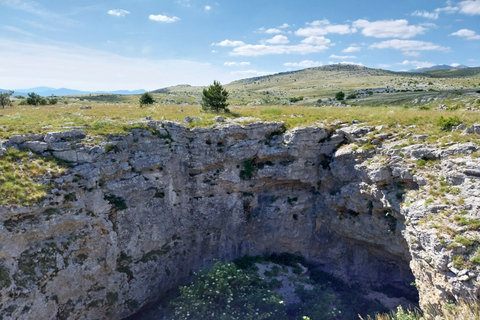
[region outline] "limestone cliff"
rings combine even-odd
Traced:
[[[67,174],[52,180],[54,186],[46,200],[33,207],[4,206],[0,208],[0,315],[20,319],[122,319],[134,313],[147,303],[159,299],[169,290],[186,281],[192,272],[211,265],[216,258],[230,260],[246,254],[255,255],[270,252],[287,252],[300,254],[324,270],[351,281],[356,281],[380,290],[390,288],[414,301],[417,290],[409,284],[416,282],[421,305],[440,304],[459,297],[478,296],[477,269],[467,264],[461,269],[453,258],[461,254],[466,260],[471,250],[461,245],[448,247],[454,240],[444,235],[449,229],[430,228],[427,219],[432,213],[462,210],[464,219],[476,219],[480,203],[475,192],[479,187],[473,178],[480,176],[477,160],[467,156],[477,149],[475,145],[454,145],[448,148],[434,148],[420,144],[394,148],[396,136],[368,126],[346,125],[307,127],[285,131],[281,123],[219,124],[215,127],[190,129],[169,121],[147,121],[144,128],[132,129],[129,134],[109,137],[99,145],[79,130],[36,136],[15,136],[4,142],[5,147],[27,148],[41,154],[50,154],[73,164]],[[445,205],[426,200],[428,174],[441,175],[459,190]],[[438,160],[433,167],[413,172],[416,159]],[[452,221],[450,228],[473,238],[477,231]],[[364,142],[373,142],[377,148],[358,148]]]

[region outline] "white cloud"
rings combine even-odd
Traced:
[[[272,38],[264,41],[266,42],[264,43],[273,44],[285,44],[289,43],[289,41],[287,37],[282,35],[277,35]]]
[[[339,62],[333,62],[331,61],[327,64],[333,65],[331,64],[336,64],[351,65],[363,66],[363,64],[361,63],[351,62],[347,61]]]
[[[348,53],[357,52],[361,50],[361,48],[357,46],[351,46],[341,51],[344,53]]]
[[[252,70],[246,70],[244,71],[235,71],[231,72],[232,75],[245,76],[262,76],[270,74],[272,74],[271,72],[267,72]]]
[[[332,54],[332,55],[329,56],[329,58],[338,59],[344,60],[345,59],[357,59],[357,57],[355,56],[341,56]]]
[[[381,38],[392,37],[405,39],[413,37],[419,34],[423,34],[427,29],[421,26],[417,26],[409,25],[407,20],[402,19],[400,20],[384,20],[380,21],[370,22],[367,20],[361,19],[353,22],[354,27],[362,29],[362,34],[370,37]]]
[[[250,62],[225,62],[224,65],[227,66],[247,66],[251,64]]]
[[[175,16],[171,17],[164,15],[158,14],[160,15],[150,15],[149,18],[151,20],[160,22],[171,23],[175,22],[181,19]]]
[[[2,64],[3,71],[0,80],[0,88],[10,89],[17,88],[26,88],[40,86],[46,86],[60,88],[64,87],[81,90],[101,91],[99,90],[140,89],[152,90],[182,83],[187,83],[193,85],[205,85],[216,79],[226,83],[234,79],[231,74],[205,64],[186,60],[152,60],[141,58],[132,58],[79,46],[69,43],[61,43],[57,45],[36,44],[9,40],[0,38],[0,61],[8,61],[8,64]],[[23,76],[28,73],[28,77]]]
[[[131,12],[121,9],[113,9],[106,12],[110,15],[111,15],[119,17],[124,17]]]
[[[467,1],[463,1],[459,3],[460,8],[460,12],[465,14],[472,15],[480,15],[480,0],[469,0]]]
[[[245,43],[241,41],[232,41],[227,39],[217,43],[213,43],[212,45],[220,46],[235,47],[241,46],[245,46]]]
[[[273,54],[304,54],[321,52],[327,50],[328,46],[324,45],[320,45],[316,46],[305,44],[301,44],[297,45],[280,45],[276,46],[262,45],[246,45],[235,48],[229,55],[236,56],[259,56]]]
[[[415,11],[410,15],[415,16],[424,17],[424,18],[436,20],[437,18],[438,20],[439,14],[437,11],[433,12],[422,11],[416,10],[418,11]]]
[[[332,41],[322,36],[311,36],[302,40],[301,43],[315,45],[327,45]]]
[[[424,18],[436,20],[439,18],[439,14],[441,13],[452,14],[458,11],[461,8],[454,6],[448,5],[447,7],[439,8],[435,9],[433,12],[421,11],[418,10],[413,12],[411,15],[414,16],[424,17]]]
[[[282,24],[283,25],[276,27],[279,29],[284,29],[290,27],[290,25],[286,23]]]
[[[277,28],[271,28],[264,31],[264,32],[268,34],[274,34],[283,33],[283,31]]]
[[[355,33],[357,30],[354,28],[352,28],[348,25],[332,25],[327,19],[319,21],[321,20],[314,21],[310,23],[307,23],[308,27],[298,29],[295,33],[296,35],[301,36],[307,37],[314,36],[321,36],[333,33],[338,34],[344,34]]]
[[[392,49],[401,50],[404,54],[409,55],[416,55],[420,51],[438,51],[449,52],[451,48],[437,45],[430,42],[421,41],[413,40],[404,40],[395,39],[380,42],[379,43],[375,43],[369,46],[370,49]]]
[[[212,7],[208,5],[204,7],[205,11],[209,11],[213,8]]]
[[[480,35],[476,34],[476,32],[468,29],[462,29],[460,30],[455,32],[450,35],[462,37],[468,40],[480,40]]]
[[[456,67],[457,67],[461,65],[462,64],[457,63],[453,63],[449,66]]]
[[[284,66],[291,67],[309,68],[314,67],[321,66],[322,64],[322,62],[316,62],[309,60],[304,60],[300,62],[288,62],[283,64]]]
[[[398,65],[406,65],[404,66],[411,65],[413,66],[417,69],[424,68],[428,68],[433,66],[436,64],[429,62],[415,61],[404,60],[404,61],[400,63],[395,63]]]

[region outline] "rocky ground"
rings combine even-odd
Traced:
[[[478,251],[480,167],[476,143],[458,144],[445,142],[434,145],[424,144],[425,136],[403,135],[408,128],[369,127],[359,123],[335,123],[285,130],[281,123],[260,123],[240,124],[220,122],[213,128],[188,129],[183,125],[167,121],[146,121],[126,135],[111,136],[103,140],[88,137],[80,130],[35,135],[15,136],[2,143],[3,148],[29,149],[41,155],[51,155],[69,163],[71,167],[65,175],[48,179],[51,187],[45,201],[30,207],[9,205],[0,207],[0,290],[1,316],[15,318],[102,319],[122,319],[136,312],[144,305],[162,298],[170,290],[187,281],[191,272],[212,265],[214,259],[232,260],[245,254],[254,255],[275,252],[288,252],[302,255],[310,262],[342,279],[402,295],[411,301],[419,298],[420,306],[439,305],[461,298],[478,297],[480,255]],[[465,128],[465,134],[477,134],[476,126]]]

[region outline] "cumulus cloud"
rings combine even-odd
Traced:
[[[355,56],[347,56],[349,55],[341,56],[332,54],[332,55],[329,56],[329,58],[344,60],[347,59],[357,59],[357,57]]]
[[[231,72],[232,75],[243,76],[262,76],[266,75],[271,74],[271,72],[267,72],[254,70],[246,70],[244,71],[235,71]]]
[[[459,3],[460,8],[460,12],[465,14],[472,15],[480,15],[480,0],[469,0],[467,1],[463,1]]]
[[[267,28],[262,27],[256,30],[255,32],[261,33],[272,34],[277,34],[284,33],[283,29],[290,27],[290,25],[286,23],[274,28],[270,28],[266,29]]]
[[[361,50],[361,48],[357,46],[351,46],[341,51],[344,53],[348,53],[357,52]]]
[[[264,32],[268,34],[275,34],[282,33],[283,31],[277,28],[271,28],[264,31]]]
[[[417,26],[409,25],[407,20],[403,19],[397,20],[384,20],[380,21],[370,22],[367,20],[361,19],[353,22],[353,26],[357,28],[362,29],[362,34],[366,36],[378,38],[383,38],[392,37],[405,39],[413,37],[419,34],[423,34],[427,29],[421,26]]]
[[[322,36],[311,36],[302,40],[301,42],[305,44],[318,45],[327,45],[332,41]]]
[[[245,66],[250,65],[250,62],[225,62],[224,65],[227,66]]]
[[[455,32],[450,35],[462,37],[468,40],[480,40],[480,35],[477,35],[476,32],[468,29],[462,29],[460,30]]]
[[[436,20],[439,18],[440,13],[452,14],[458,11],[461,8],[454,6],[449,5],[446,7],[440,8],[436,8],[433,12],[423,11],[418,10],[413,12],[411,15],[414,16],[424,17],[424,18]]]
[[[351,62],[347,61],[337,62],[333,62],[331,61],[327,64],[337,64],[348,65],[352,65],[363,66],[363,64],[361,63]]]
[[[231,47],[245,46],[245,43],[241,41],[232,41],[227,39],[217,43],[212,43],[212,45],[220,46]]]
[[[449,66],[456,67],[457,67],[461,65],[462,64],[457,63],[453,63]]]
[[[181,19],[175,16],[171,17],[164,15],[158,14],[160,15],[153,15],[153,14],[149,16],[149,19],[155,21],[167,23],[172,23],[177,21]]]
[[[319,66],[323,65],[322,64],[322,62],[316,62],[309,60],[304,60],[300,62],[288,62],[283,64],[284,66],[291,67],[309,68]]]
[[[314,36],[321,36],[329,34],[344,34],[355,33],[357,30],[354,28],[352,28],[348,25],[334,25],[329,22],[329,20],[319,20],[308,23],[306,28],[301,28],[295,31],[295,35],[307,37]]]
[[[123,17],[130,13],[129,11],[121,9],[113,9],[106,12],[110,15],[111,15],[119,17]]]
[[[287,37],[282,35],[277,35],[272,38],[265,41],[266,43],[271,44],[285,44],[289,43],[289,41]]]
[[[205,11],[209,11],[213,8],[212,7],[208,5],[204,7]]]
[[[438,20],[439,14],[437,11],[432,12],[422,11],[416,10],[418,11],[415,11],[410,15],[415,16],[424,17],[424,18],[436,20],[437,18]]]
[[[449,52],[451,48],[437,45],[430,42],[421,41],[413,40],[404,40],[395,39],[380,42],[379,43],[375,43],[369,46],[370,49],[392,49],[401,50],[404,54],[409,55],[416,55],[420,51],[438,51]]]
[[[260,44],[262,45],[246,45],[234,48],[230,55],[235,56],[259,56],[273,54],[304,54],[321,52],[327,50],[329,47],[325,45],[320,45],[316,46],[307,44],[291,45],[275,45],[275,46]]]
[[[398,65],[406,65],[404,66],[410,65],[414,66],[417,69],[424,68],[428,68],[433,66],[436,64],[429,62],[425,62],[419,61],[413,60],[415,61],[404,60],[404,61],[400,63],[395,63]]]

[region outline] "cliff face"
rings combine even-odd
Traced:
[[[416,281],[421,305],[438,304],[458,297],[477,296],[476,268],[460,270],[452,265],[455,254],[469,254],[459,247],[447,249],[437,229],[426,228],[423,219],[433,213],[459,204],[436,205],[421,197],[426,181],[421,172],[412,175],[411,159],[441,159],[431,170],[445,174],[460,190],[455,196],[464,196],[462,207],[473,219],[478,205],[470,178],[479,164],[469,158],[460,166],[461,155],[477,150],[473,145],[454,146],[449,149],[434,149],[419,145],[393,149],[394,136],[381,134],[374,137],[377,149],[363,151],[352,142],[365,142],[375,128],[355,125],[329,129],[310,127],[284,131],[281,123],[223,124],[211,129],[188,129],[172,122],[149,121],[148,129],[134,129],[127,135],[110,137],[102,147],[85,145],[89,142],[81,131],[48,134],[44,137],[13,137],[3,145],[29,149],[75,163],[67,174],[54,180],[55,187],[43,203],[30,207],[0,207],[0,301],[2,315],[25,319],[122,319],[187,280],[192,272],[213,264],[213,259],[231,260],[246,254],[259,255],[269,252],[287,252],[301,254],[321,268],[347,280],[356,281],[380,290],[389,288],[412,300],[416,300],[416,289],[409,284]]]

